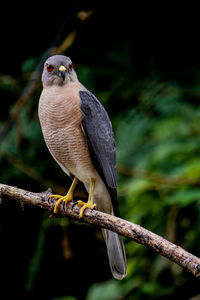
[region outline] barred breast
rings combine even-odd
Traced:
[[[92,163],[87,144],[81,125],[81,120],[82,116],[80,107],[79,92],[80,86],[74,86],[77,82],[66,85],[68,86],[53,86],[43,89],[39,102],[39,117],[45,141],[51,154],[61,167],[67,174],[71,173],[87,184],[89,184],[91,177],[96,177],[97,173]]]

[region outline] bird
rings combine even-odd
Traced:
[[[73,194],[78,181],[82,183],[88,193],[88,202],[79,200],[74,203],[81,207],[79,217],[83,217],[85,209],[89,208],[98,210],[112,215],[119,216],[119,208],[117,194],[116,151],[114,135],[111,122],[105,109],[98,99],[83,85],[79,81],[71,59],[67,56],[63,55],[52,55],[45,61],[42,76],[42,81],[43,89],[40,96],[38,110],[39,119],[44,139],[49,150],[54,159],[65,173],[73,179],[72,184],[65,196],[51,194],[50,198],[54,198],[57,200],[54,208],[54,213],[57,213],[61,204],[66,205],[69,201],[73,201]],[[113,277],[119,280],[123,279],[126,275],[126,256],[124,244],[121,236],[109,230],[102,229],[102,233],[106,244],[109,263]]]

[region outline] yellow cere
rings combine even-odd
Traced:
[[[62,64],[59,68],[60,73],[62,71],[66,71],[66,66],[65,68]]]

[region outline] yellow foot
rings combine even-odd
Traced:
[[[75,176],[74,179],[70,188],[68,191],[68,192],[65,196],[57,195],[53,195],[53,194],[48,198],[52,199],[53,198],[58,199],[58,200],[55,205],[54,210],[55,215],[58,211],[58,207],[63,201],[65,206],[69,201],[73,201],[73,193],[75,188],[78,181],[78,180]]]
[[[83,216],[83,214],[86,208],[94,209],[96,206],[97,205],[90,202],[84,202],[81,200],[79,200],[75,203],[79,206],[82,206],[79,214],[79,218],[82,218]]]
[[[66,193],[68,194],[64,196],[58,195],[53,195],[55,194],[50,195],[49,199],[50,198],[51,199],[55,198],[53,199],[58,199],[58,200],[55,205],[54,210],[55,215],[58,211],[58,208],[62,202],[64,202],[65,206],[68,202],[73,201],[73,194],[71,193]]]

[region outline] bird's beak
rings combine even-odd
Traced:
[[[66,69],[62,64],[59,68],[59,76],[61,76],[64,82],[66,74]]]

